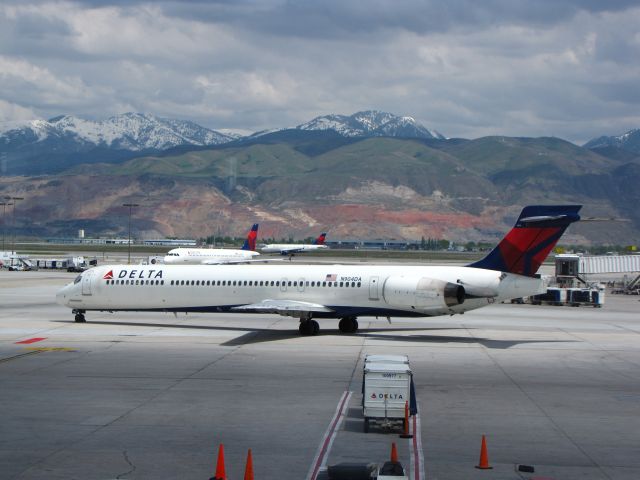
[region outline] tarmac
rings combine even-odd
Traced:
[[[638,297],[609,295],[603,308],[497,304],[458,316],[403,320],[359,318],[360,330],[354,335],[339,334],[336,320],[320,320],[320,336],[300,337],[297,319],[269,315],[106,313],[88,312],[86,324],[74,324],[70,310],[55,304],[54,293],[77,274],[51,271],[19,272],[0,271],[0,479],[208,479],[214,476],[218,446],[224,444],[226,473],[230,480],[243,478],[247,449],[252,448],[255,479],[309,480],[327,478],[325,467],[345,462],[380,464],[389,459],[392,441],[411,479],[589,479],[628,480],[640,478],[640,304]],[[379,430],[363,433],[361,382],[365,354],[405,354],[410,357],[419,408],[414,439],[400,439],[397,432]],[[490,470],[477,470],[482,435],[486,435]],[[518,464],[535,468],[533,473],[518,472]]]

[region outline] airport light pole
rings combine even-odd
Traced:
[[[0,202],[0,204],[3,208],[2,227],[2,251],[5,251],[5,240],[6,220],[6,207],[9,206],[13,205],[12,203],[8,202]]]
[[[18,201],[23,200],[24,200],[24,197],[15,197],[7,196],[6,195],[5,200],[11,200],[13,201],[12,214],[12,224],[13,234],[12,247],[12,251],[15,252],[16,234],[15,216],[15,212],[16,206]]]
[[[122,205],[129,208],[128,227],[128,264],[130,264],[131,254],[131,222],[132,210],[134,207],[138,207],[141,205],[134,203],[126,203]]]

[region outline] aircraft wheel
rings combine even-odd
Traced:
[[[300,334],[307,336],[316,335],[319,333],[319,325],[317,321],[313,320],[304,320],[300,322],[299,329]]]
[[[311,326],[311,335],[318,335],[319,331],[319,326],[318,322],[314,320],[310,320],[309,322]]]
[[[370,418],[366,417],[364,419],[364,429],[363,427],[364,433],[368,433],[369,431],[370,424],[369,423],[369,419]]]
[[[78,323],[85,323],[86,321],[84,314],[80,313],[77,313],[75,316],[75,322]]]
[[[356,317],[345,317],[340,320],[339,325],[339,330],[343,333],[355,333],[358,328],[358,323]]]

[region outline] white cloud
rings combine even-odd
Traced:
[[[37,114],[33,110],[8,102],[4,100],[0,99],[0,122],[7,121],[16,121],[38,119]]]
[[[0,8],[0,94],[6,116],[22,117],[27,111],[44,118],[64,112],[98,118],[127,110],[190,119],[211,127],[256,130],[296,125],[318,115],[374,108],[411,116],[449,136],[475,137],[489,134],[534,136],[554,135],[576,141],[640,126],[638,85],[640,81],[640,9],[617,1],[613,6],[575,1],[520,2],[456,0],[445,4],[437,2],[333,2],[242,1],[226,3],[206,2],[9,2]]]

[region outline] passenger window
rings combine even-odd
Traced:
[[[340,285],[338,286],[343,287],[343,282],[340,282]]]

